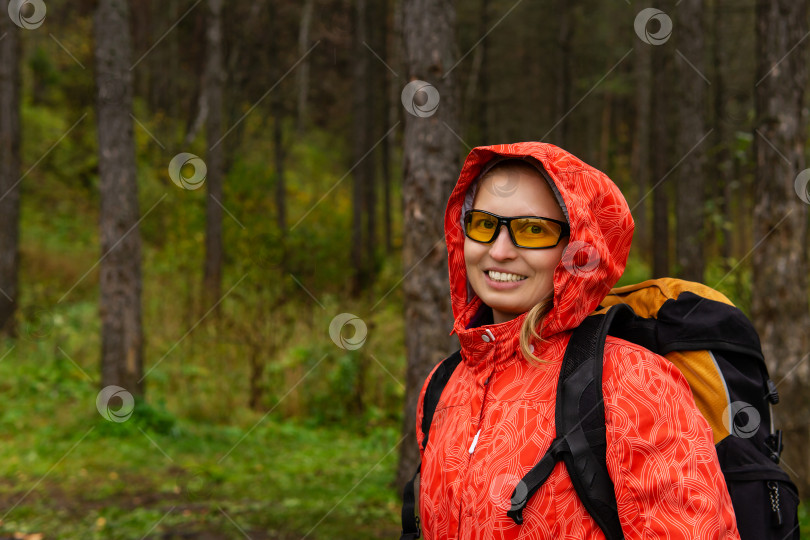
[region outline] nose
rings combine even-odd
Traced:
[[[492,259],[497,260],[508,260],[516,257],[517,253],[517,249],[512,242],[507,229],[505,225],[502,224],[497,237],[490,246],[489,254]]]

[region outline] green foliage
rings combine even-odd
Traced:
[[[131,417],[122,422],[109,422],[96,411],[100,354],[98,304],[97,153],[92,110],[66,107],[62,90],[92,95],[71,70],[55,72],[65,85],[23,106],[23,161],[34,166],[23,184],[21,309],[18,313],[19,338],[0,345],[0,506],[11,510],[0,525],[0,534],[41,533],[48,538],[134,538],[163,535],[235,534],[234,522],[254,536],[309,538],[377,538],[396,534],[397,496],[391,485],[397,460],[405,362],[399,286],[401,272],[397,256],[381,257],[380,274],[364,298],[346,300],[351,267],[349,249],[351,215],[349,166],[329,133],[313,131],[289,143],[286,172],[288,223],[283,233],[275,223],[275,170],[258,133],[265,128],[258,115],[245,119],[244,143],[235,154],[224,185],[226,261],[222,301],[215,313],[199,303],[204,250],[205,190],[181,191],[168,179],[167,166],[184,135],[182,127],[136,100],[133,112],[141,215],[146,399],[136,397]],[[355,313],[369,326],[366,344],[355,352],[340,348],[331,341],[328,328],[336,314]],[[37,81],[47,77],[54,57],[38,57]],[[200,137],[182,150],[205,156],[206,144]],[[250,407],[251,388],[257,391],[257,402]]]
[[[635,252],[631,252],[624,273],[615,286],[620,287],[642,282],[651,278],[651,272],[648,267]]]
[[[801,537],[807,538],[810,533],[810,513],[807,508],[809,503],[805,501],[801,503],[798,509],[800,528],[801,533],[800,536]]]
[[[707,266],[705,273],[705,282],[725,295],[749,317],[752,297],[752,278],[750,265],[732,258],[728,260],[711,260]]]

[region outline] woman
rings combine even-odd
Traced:
[[[624,271],[634,227],[628,206],[617,187],[604,174],[555,146],[535,142],[476,148],[469,154],[447,206],[445,219],[454,325],[461,344],[463,361],[447,383],[433,417],[429,441],[422,454],[419,507],[424,538],[597,539],[605,538],[578,498],[563,464],[559,463],[525,508],[521,526],[506,516],[513,487],[544,454],[554,437],[555,393],[560,364],[572,329],[596,308]],[[606,342],[603,380],[608,469],[614,484],[622,529],[626,539],[739,539],[734,514],[717,459],[710,428],[697,411],[687,381],[668,361],[637,345],[611,337]],[[417,411],[417,426],[421,425],[424,387]],[[423,433],[416,429],[421,449]]]

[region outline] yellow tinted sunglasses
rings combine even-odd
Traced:
[[[517,247],[531,249],[547,249],[557,246],[561,238],[571,235],[568,223],[549,218],[534,216],[527,216],[505,217],[479,210],[471,210],[466,213],[464,219],[464,230],[467,237],[477,242],[488,244],[494,242],[498,235],[502,225],[506,225],[512,243]]]

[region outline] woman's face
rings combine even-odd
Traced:
[[[504,224],[495,241],[489,244],[479,243],[465,236],[464,253],[467,275],[473,289],[483,302],[492,308],[495,323],[505,322],[529,310],[553,292],[553,273],[569,240],[563,237],[557,246],[547,249],[530,249],[515,247]],[[473,208],[506,217],[523,216],[540,216],[565,221],[563,213],[546,181],[537,172],[525,167],[506,166],[492,170],[481,182],[474,199]]]

